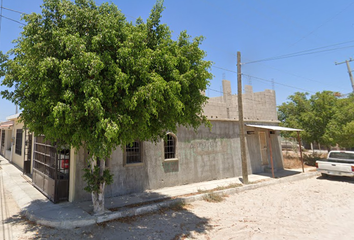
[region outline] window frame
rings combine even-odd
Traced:
[[[134,162],[128,163],[127,160],[128,155],[127,150],[127,146],[129,146],[129,144],[128,144],[124,147],[123,160],[123,165],[127,167],[133,166],[137,166],[142,165],[144,164],[143,155],[143,143],[144,142],[136,140],[138,141],[135,141],[131,144],[138,143],[139,145],[139,152],[140,162]]]
[[[15,153],[18,155],[22,156],[22,149],[23,143],[22,145],[23,139],[23,129],[16,129],[16,133],[15,146]]]
[[[172,132],[168,132],[167,134],[166,132],[166,138],[163,139],[162,142],[163,155],[164,161],[174,161],[178,160],[178,140],[177,136],[173,133]],[[166,158],[166,147],[165,143],[168,136],[171,136],[174,140],[174,157],[172,158]]]

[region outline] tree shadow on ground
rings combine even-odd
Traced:
[[[151,213],[147,213],[136,216],[129,216],[85,227],[64,230],[40,225],[23,217],[23,214],[29,209],[36,210],[41,203],[35,201],[31,204],[18,215],[13,215],[4,221],[15,226],[19,224],[22,225],[22,231],[26,237],[25,239],[145,239],[182,239],[190,237],[195,233],[200,234],[206,234],[211,227],[209,224],[209,219],[199,217],[192,212],[192,206],[184,204],[175,200],[173,205],[167,207],[163,207]],[[43,206],[53,204],[52,215],[56,210],[59,215],[62,206],[67,207],[70,203],[62,203],[56,204],[43,202]],[[169,199],[162,195],[158,197]],[[123,211],[130,207],[122,208]],[[142,205],[145,207],[150,205]]]

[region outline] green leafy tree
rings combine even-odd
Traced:
[[[309,141],[319,143],[327,147],[328,150],[330,150],[330,146],[335,144],[334,139],[328,134],[329,128],[329,124],[334,117],[335,110],[336,108],[337,98],[333,92],[329,91],[324,91],[322,92],[318,92],[312,96],[309,100],[311,107],[311,111],[304,113],[306,125],[303,126],[309,136]]]
[[[8,57],[8,56],[1,51],[0,52],[0,77],[1,77],[5,76],[6,70],[6,64]]]
[[[328,91],[323,91],[315,94],[308,98],[308,93],[303,93],[297,92],[289,97],[290,102],[284,103],[278,107],[278,116],[282,126],[299,128],[305,130],[301,133],[301,137],[306,141],[311,142],[316,142],[325,145],[329,149],[330,145],[335,144],[334,138],[328,134],[329,129],[329,125],[333,118],[337,105],[337,98],[334,92]],[[287,134],[289,136],[296,137],[291,134]]]
[[[352,93],[349,97],[338,100],[333,119],[329,122],[328,128],[327,137],[332,138],[334,142],[338,143],[341,147],[350,148],[354,148],[354,137],[353,139],[354,133],[354,96]]]
[[[307,98],[309,94],[307,93],[296,92],[295,94],[288,97],[289,101],[278,106],[278,120],[281,122],[280,125],[286,127],[302,129],[305,124],[305,118],[304,113],[309,112],[311,108],[309,100]],[[291,137],[296,138],[298,133],[290,132],[281,133],[286,137]],[[308,139],[309,137],[307,133],[304,131],[300,133],[303,139]]]
[[[163,5],[163,1],[157,1],[146,23],[140,18],[135,23],[127,22],[125,17],[114,4],[105,3],[98,6],[91,0],[44,0],[41,14],[33,13],[22,18],[27,22],[11,53],[13,58],[6,63],[6,76],[2,84],[10,88],[15,87],[13,91],[3,91],[1,95],[22,107],[21,119],[31,131],[37,134],[45,134],[46,138],[62,145],[69,145],[77,149],[84,147],[89,153],[89,168],[85,169],[86,189],[92,193],[95,213],[104,212],[104,185],[112,182],[112,175],[104,167],[104,162],[118,145],[124,146],[136,140],[145,141],[157,141],[163,137],[167,130],[175,132],[178,125],[195,128],[203,124],[211,125],[202,114],[207,97],[202,94],[212,76],[209,70],[211,62],[203,60],[205,53],[199,47],[204,37],[197,37],[192,40],[186,32],[181,32],[177,40],[172,40],[169,28],[160,22]]]

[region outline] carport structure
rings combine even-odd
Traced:
[[[251,127],[269,130],[278,131],[293,131],[297,132],[298,143],[299,145],[300,157],[302,165],[302,172],[304,172],[304,165],[302,153],[301,144],[300,131],[304,131],[302,129],[298,129],[285,127],[269,125],[265,125],[249,124],[244,124],[248,127]],[[270,131],[268,131],[268,135],[270,147],[269,146],[270,151],[271,169],[272,173],[272,177],[275,178],[274,171],[273,157],[272,150],[272,143],[270,135]]]

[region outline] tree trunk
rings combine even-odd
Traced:
[[[95,215],[99,215],[104,213],[105,211],[104,202],[104,198],[105,182],[101,183],[99,183],[99,188],[98,192],[93,191],[91,192],[93,205],[93,211]],[[93,170],[97,163],[98,162],[99,162],[100,166],[100,171],[99,173],[101,178],[103,175],[103,173],[105,169],[105,161],[97,161],[99,160],[97,158],[93,157],[91,166]]]
[[[95,215],[99,215],[104,213],[105,212],[104,203],[104,193],[105,183],[101,183],[99,187],[100,187],[99,192],[92,192],[92,194],[93,210]]]

